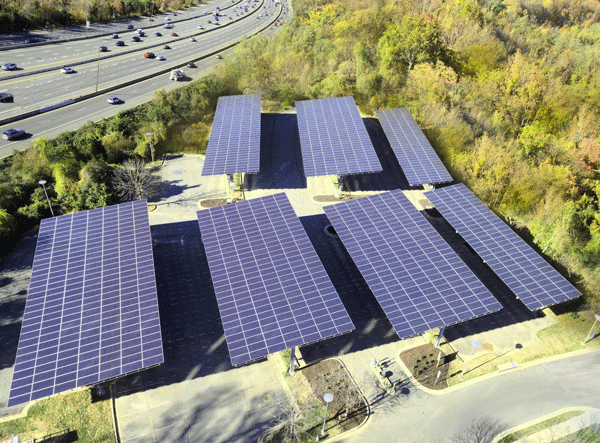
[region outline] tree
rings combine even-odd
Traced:
[[[307,414],[312,409],[313,405],[300,405],[286,395],[276,399],[277,403],[275,417],[272,421],[266,433],[278,433],[284,442],[300,442],[303,434],[303,430]]]
[[[384,67],[389,70],[396,70],[400,67],[406,67],[409,71],[418,62],[436,62],[441,55],[440,33],[437,24],[431,20],[421,16],[404,16],[400,25],[394,24],[389,26],[380,40],[379,47],[379,51]]]
[[[150,170],[146,168],[143,160],[137,158],[125,160],[119,167],[114,168],[112,183],[114,188],[123,201],[132,201],[146,198],[150,196],[155,186],[155,179]]]

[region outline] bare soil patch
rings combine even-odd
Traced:
[[[320,202],[324,203],[331,202],[338,202],[348,200],[356,199],[361,198],[366,196],[364,195],[354,195],[346,196],[346,195],[341,198],[339,198],[333,195],[317,195],[312,197],[315,202]]]
[[[337,422],[338,426],[342,432],[352,429],[360,425],[368,415],[368,411],[364,400],[358,405],[349,410],[346,415],[345,397],[349,385],[355,386],[353,382],[343,365],[337,359],[329,359],[305,368],[301,371],[308,381],[314,394],[324,406],[325,405],[324,396],[327,392],[333,394],[333,400],[329,405],[328,420],[327,425],[329,426]]]
[[[450,361],[454,360],[454,355],[447,356],[432,344],[428,343],[421,346],[410,349],[400,353],[399,357],[415,379],[422,385],[427,388],[434,390],[441,390],[448,387],[447,381]],[[439,370],[440,374],[437,384],[435,382]],[[440,353],[439,366],[436,367]]]
[[[211,208],[220,206],[228,204],[228,199],[224,198],[216,198],[214,199],[206,199],[201,201],[200,203],[201,207],[206,208]],[[231,199],[233,200],[229,203],[234,203],[238,201],[237,199]]]

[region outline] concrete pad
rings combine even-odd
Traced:
[[[119,412],[119,415],[124,417],[133,414],[135,414],[141,411],[146,411],[148,407],[148,399],[146,393],[142,391],[143,392],[137,392],[133,394],[120,396],[116,400],[116,405]]]
[[[267,361],[241,368],[235,372],[239,383],[240,389],[242,391],[279,382],[277,376],[273,370],[272,370],[270,362]]]
[[[147,409],[143,411],[123,416],[121,409],[118,409],[119,417],[119,430],[123,440],[126,441],[132,438],[137,438],[152,432],[153,426],[149,412]]]
[[[172,404],[177,400],[178,396],[176,386],[172,385],[158,387],[151,391],[147,391],[148,404],[150,408],[153,408],[160,405],[165,404]]]

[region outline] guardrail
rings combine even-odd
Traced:
[[[0,120],[0,126],[24,119],[79,102],[111,92],[155,77],[169,73],[174,69],[185,67],[187,63],[178,63],[167,68],[162,69],[134,79],[114,85],[73,98],[66,100],[54,105],[49,106]],[[231,48],[237,45],[240,41],[235,41],[219,48],[219,49],[211,52],[200,57],[192,59],[189,61],[197,62],[211,57],[221,52]],[[255,31],[252,35],[258,34],[266,30],[276,21],[281,17],[283,10],[283,6],[280,2],[278,14],[267,24]],[[259,4],[263,5],[264,0]]]

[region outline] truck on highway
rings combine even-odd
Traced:
[[[185,74],[182,70],[178,69],[174,69],[176,70],[171,71],[170,78],[170,80],[174,80],[177,81],[181,80],[185,78]]]

